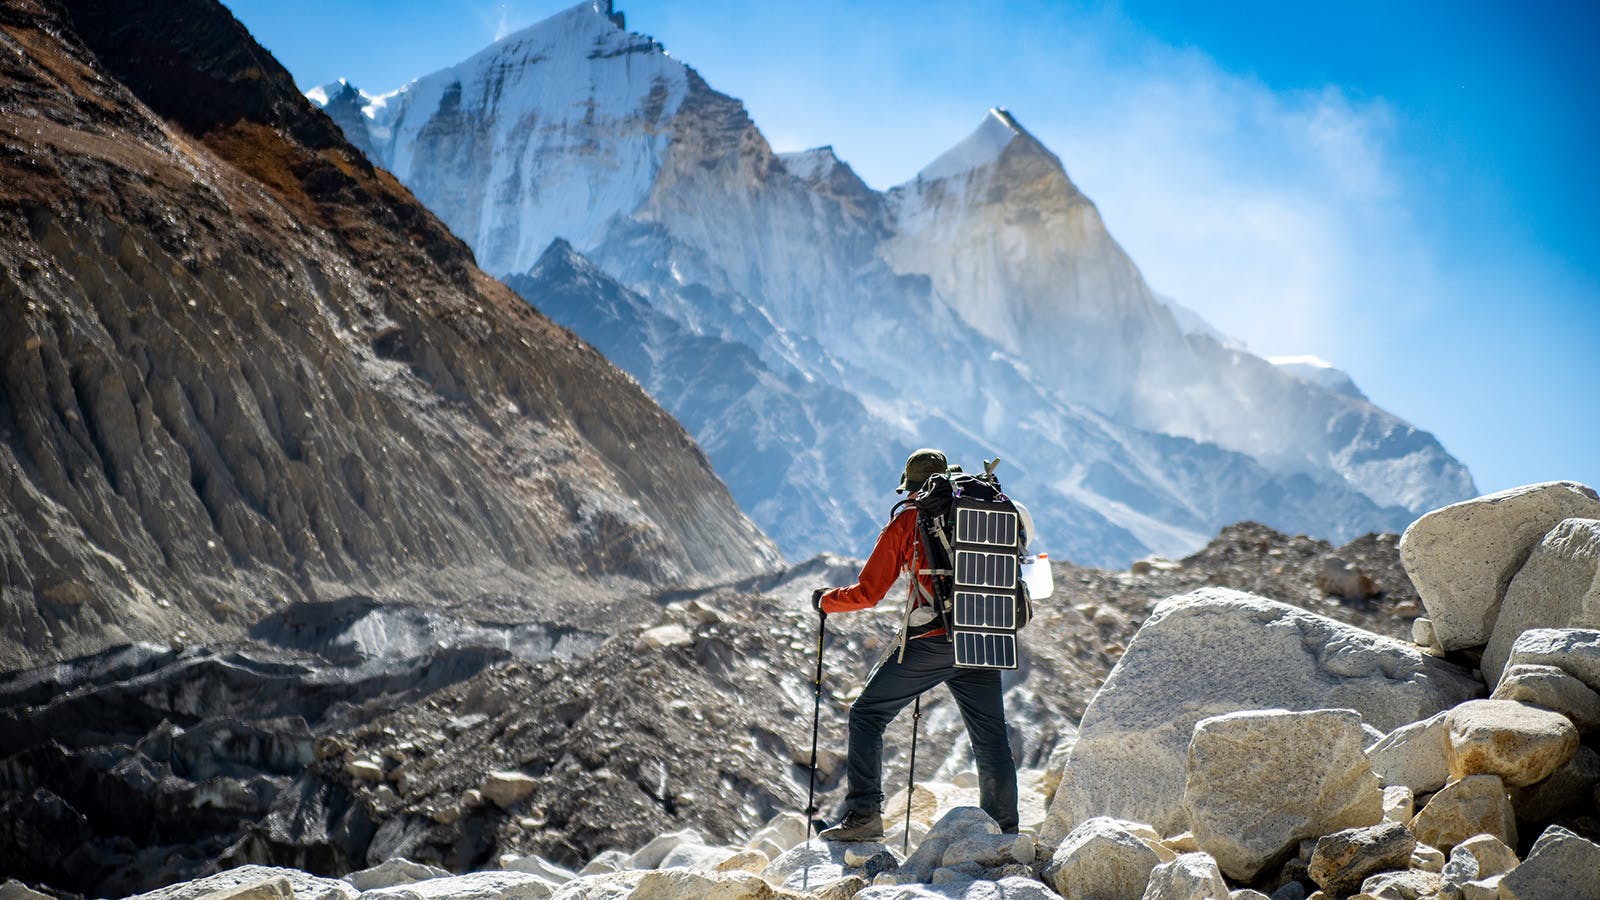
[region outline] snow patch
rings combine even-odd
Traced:
[[[778,153],[780,160],[792,175],[805,181],[814,181],[826,176],[840,163],[831,145],[795,152]]]
[[[1322,358],[1312,355],[1270,356],[1267,361],[1294,377],[1338,394],[1366,399],[1363,393],[1358,389],[1349,375]]]
[[[978,128],[966,138],[940,156],[918,173],[918,179],[933,180],[956,176],[993,163],[1022,130],[1004,109],[996,107],[991,109]]]

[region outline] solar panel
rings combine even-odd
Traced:
[[[1017,647],[1014,632],[979,632],[957,631],[955,635],[955,661],[957,666],[1013,669],[1017,668]]]
[[[956,512],[956,530],[955,539],[957,543],[981,544],[994,546],[1015,547],[1018,541],[1018,516],[1012,511],[957,507]]]
[[[1015,553],[994,553],[964,550],[956,550],[955,583],[957,588],[965,587],[988,588],[1007,590],[1016,588],[1017,558]]]
[[[997,594],[962,591],[956,591],[954,597],[955,623],[957,627],[969,627],[1014,630],[1016,626],[1016,598],[1014,594]]]
[[[954,573],[952,638],[955,645],[956,665],[964,667],[1017,669],[1017,620],[1020,519],[1008,502],[961,497],[954,502]]]

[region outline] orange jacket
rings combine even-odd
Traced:
[[[881,532],[858,577],[857,583],[850,586],[830,589],[823,594],[820,603],[823,611],[830,614],[870,608],[880,602],[902,572],[910,568],[915,553],[919,569],[929,567],[919,545],[916,508],[912,506],[899,513]],[[929,595],[933,595],[933,585],[930,575],[917,575]],[[914,587],[908,585],[913,607],[926,605],[916,594]],[[943,629],[937,629],[921,637],[945,634]]]

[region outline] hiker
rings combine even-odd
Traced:
[[[926,691],[944,682],[949,687],[965,723],[978,768],[981,808],[999,823],[1004,833],[1016,833],[1018,826],[1016,771],[1007,733],[1000,672],[992,668],[956,668],[954,647],[932,605],[933,585],[928,574],[914,573],[904,634],[871,674],[849,714],[846,812],[839,822],[819,833],[825,841],[875,841],[883,838],[881,769],[884,730],[897,714]],[[824,615],[871,608],[881,601],[902,571],[910,569],[915,558],[928,559],[918,551],[917,505],[907,503],[880,534],[854,585],[814,591],[813,608]],[[949,471],[944,453],[922,448],[908,458],[896,493],[909,493],[913,500],[928,478]]]

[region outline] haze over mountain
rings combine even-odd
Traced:
[[[882,522],[898,461],[915,445],[943,445],[969,466],[995,453],[1007,459],[1008,488],[1033,503],[1052,551],[1097,564],[1193,549],[1222,525],[1245,518],[1335,539],[1404,526],[1416,513],[1473,494],[1471,476],[1434,439],[1348,390],[1250,355],[1153,294],[1056,158],[1003,109],[989,111],[971,136],[933,161],[912,181],[882,193],[871,190],[828,148],[776,155],[742,108],[646,36],[629,32],[608,2],[586,2],[497,42],[471,58],[376,98],[342,82],[308,92],[376,162],[390,169],[472,246],[481,265],[529,295],[569,293],[568,276],[608,285],[604,310],[569,301],[552,314],[619,359],[670,410],[686,419],[743,506],[790,557],[864,544]],[[700,415],[714,384],[749,413]],[[724,356],[747,350],[738,365],[708,365],[707,345],[683,338],[709,338]],[[561,266],[540,265],[555,240]]]

